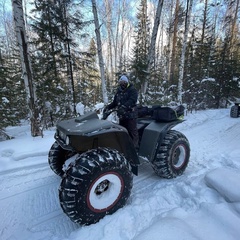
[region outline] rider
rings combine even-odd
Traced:
[[[118,81],[119,85],[119,86],[115,95],[114,98],[113,102],[106,106],[104,110],[105,111],[109,110],[113,108],[117,108],[117,112],[119,119],[119,124],[127,129],[131,138],[132,138],[135,148],[138,148],[138,142],[139,140],[137,126],[137,118],[138,114],[137,109],[137,103],[138,93],[136,89],[133,85],[133,84],[129,82],[129,80],[126,75],[122,75]]]

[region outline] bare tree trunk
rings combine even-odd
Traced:
[[[182,91],[183,81],[184,71],[185,55],[187,43],[187,39],[189,30],[190,21],[190,17],[192,9],[193,0],[188,0],[187,2],[187,6],[185,20],[185,29],[184,34],[183,45],[180,62],[179,73],[178,90],[178,101],[181,105],[182,101]]]
[[[168,2],[167,1],[167,6],[169,10],[168,9],[169,21],[169,27],[167,31],[168,32],[167,41],[167,49],[166,56],[167,54],[166,65],[167,70],[166,75],[166,79],[168,79],[168,83],[169,85],[170,73],[170,69],[172,58],[171,60],[171,56],[172,48],[171,50],[172,44],[171,45],[172,39],[172,29],[173,13],[173,0],[172,0]]]
[[[127,69],[122,69],[125,67],[124,64],[124,55],[123,50],[124,46],[125,30],[125,16],[124,18],[125,11],[124,13],[125,5],[125,1],[122,1],[122,6],[123,10],[121,14],[122,16],[122,24],[121,22],[122,26],[121,31],[120,41],[119,58],[119,69],[122,71]]]
[[[39,113],[36,102],[37,100],[33,81],[32,70],[31,65],[26,38],[26,33],[24,17],[23,12],[22,0],[12,0],[13,14],[15,24],[16,34],[18,44],[20,52],[21,61],[23,78],[27,95],[27,101],[29,108],[31,124],[31,134],[33,137],[42,135],[42,132],[40,126]]]
[[[207,20],[208,4],[208,0],[205,0],[204,5],[203,21],[202,28],[201,39],[200,43],[202,47],[200,49],[200,56],[198,72],[199,76],[198,75],[199,79],[201,76],[203,64],[203,59],[204,53],[203,48],[204,44],[205,34],[207,24]]]
[[[97,48],[98,52],[99,64],[101,76],[102,89],[103,99],[104,103],[107,104],[108,102],[107,92],[106,87],[105,77],[104,70],[104,64],[102,52],[102,46],[100,32],[100,28],[97,11],[96,5],[96,1],[94,0],[92,0],[92,8],[94,17],[95,29],[96,36],[97,40]]]
[[[177,0],[176,3],[175,9],[174,24],[173,36],[172,43],[172,47],[171,62],[170,66],[169,81],[172,86],[174,83],[174,75],[176,66],[176,53],[177,47],[176,49],[177,41],[177,37],[179,17],[179,6],[180,8],[179,0]]]
[[[161,14],[164,0],[159,0],[158,3],[156,14],[154,22],[153,32],[152,33],[150,46],[148,58],[147,72],[148,74],[146,79],[144,83],[143,94],[145,94],[147,89],[148,82],[149,82],[151,66],[154,60],[155,54],[156,44],[156,40],[158,32],[158,30],[160,22]]]
[[[66,6],[64,6],[63,9],[63,15],[65,19],[65,26],[63,26],[65,34],[65,47],[67,54],[68,52],[68,57],[66,58],[67,66],[67,71],[68,79],[70,86],[72,98],[73,104],[73,111],[75,115],[76,113],[76,98],[74,82],[73,73],[72,59],[71,50],[70,44],[69,31],[67,20],[67,13]]]
[[[107,25],[108,41],[108,50],[107,48],[109,60],[110,66],[110,76],[109,76],[112,81],[113,79],[113,57],[112,50],[113,52],[112,43],[112,37],[111,33],[112,21],[112,5],[113,4],[109,3],[109,0],[105,0],[105,6],[107,14]]]
[[[230,48],[232,48],[233,45],[234,35],[237,35],[235,34],[237,27],[237,23],[239,8],[239,0],[237,0],[236,2],[235,0],[236,7],[237,8],[233,9],[233,14],[232,12],[233,17],[231,26],[230,35],[230,41],[229,39],[230,44]]]
[[[119,0],[118,5],[118,10],[119,14],[117,15],[116,26],[116,33],[114,45],[114,67],[116,73],[117,70],[117,66],[118,50],[118,36],[119,32],[120,18],[121,13],[120,6],[120,1],[122,0]]]

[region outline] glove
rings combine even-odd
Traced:
[[[103,120],[107,119],[108,115],[109,115],[108,110],[109,112],[109,108],[107,105],[103,110],[103,114],[102,118]]]
[[[103,113],[105,113],[109,111],[109,109],[108,105],[103,109]]]

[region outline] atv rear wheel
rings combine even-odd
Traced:
[[[50,166],[50,167],[53,171],[53,172],[61,177],[62,177],[64,173],[63,168],[63,166],[66,160],[72,156],[73,156],[74,153],[70,151],[65,150],[59,145],[57,141],[55,141],[53,145],[51,147],[49,151],[48,158],[48,162]]]
[[[234,118],[238,118],[239,114],[239,109],[238,105],[235,105],[231,107],[230,113],[230,117]]]
[[[163,141],[159,147],[158,145],[154,159],[152,163],[152,166],[156,174],[161,177],[166,178],[173,178],[178,176],[182,174],[186,168],[189,161],[190,153],[190,148],[189,143],[186,137],[181,133],[175,130],[170,130],[165,136]]]
[[[60,184],[59,193],[60,203],[63,210],[72,221],[84,225],[89,225],[97,222],[105,216],[105,215],[114,213],[120,208],[124,206],[130,195],[132,187],[133,178],[130,165],[124,156],[118,152],[118,151],[106,148],[100,148],[96,149],[93,149],[78,156],[74,163],[70,164]]]

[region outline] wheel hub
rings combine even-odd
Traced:
[[[174,167],[175,168],[179,168],[184,164],[186,156],[186,151],[184,145],[179,145],[175,150],[173,156],[172,163]]]
[[[88,193],[87,198],[87,202],[90,209],[95,212],[102,212],[106,211],[114,206],[116,202],[118,202],[121,197],[124,187],[123,181],[122,177],[118,174],[114,172],[107,172],[97,177],[90,187]]]
[[[110,181],[106,179],[106,180],[103,181],[98,184],[94,192],[95,192],[96,195],[100,195],[104,192],[108,190],[110,183]]]

